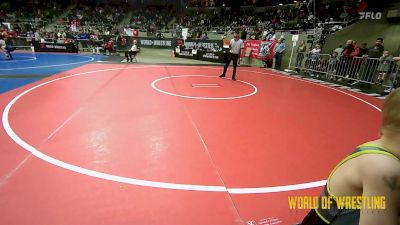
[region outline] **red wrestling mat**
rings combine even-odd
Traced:
[[[85,225],[106,224],[292,224],[301,220],[306,211],[290,210],[287,197],[294,195],[317,195],[330,170],[357,145],[378,136],[381,101],[371,97],[331,88],[257,68],[239,68],[236,82],[218,77],[223,68],[215,67],[167,66],[136,66],[91,64],[84,66],[13,91],[0,96],[0,106],[2,110],[2,124],[0,132],[0,224],[28,224],[32,225],[75,224]]]

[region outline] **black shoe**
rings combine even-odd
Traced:
[[[231,78],[233,79],[231,80],[236,81],[236,78],[234,77]]]
[[[225,75],[223,74],[218,77],[222,78],[225,78]]]

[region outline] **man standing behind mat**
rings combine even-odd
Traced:
[[[274,51],[275,65],[275,69],[277,70],[281,70],[282,58],[283,53],[285,50],[286,49],[284,41],[285,40],[284,38],[280,38],[275,46]]]
[[[241,49],[245,48],[244,47],[244,44],[242,40],[239,37],[238,31],[237,33],[235,30],[234,34],[234,38],[230,41],[230,49],[228,53],[226,64],[225,63],[223,74],[218,77],[224,78],[226,75],[226,71],[232,59],[233,61],[233,68],[232,80],[236,81],[236,72],[237,64],[239,57],[241,53]]]

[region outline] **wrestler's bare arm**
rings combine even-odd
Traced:
[[[399,225],[400,201],[400,164],[395,160],[383,155],[375,155],[364,159],[362,169],[363,191],[363,196],[385,196],[385,201],[386,205],[385,209],[380,210],[372,209],[361,209],[359,225],[374,225],[378,224],[393,225]]]

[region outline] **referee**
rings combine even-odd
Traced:
[[[233,61],[233,68],[232,80],[236,81],[236,72],[237,64],[241,51],[244,47],[244,43],[243,42],[239,37],[238,31],[237,33],[235,30],[234,34],[234,38],[230,41],[230,49],[227,58],[226,65],[225,63],[223,74],[218,77],[223,78],[226,76],[226,71],[232,59]]]

